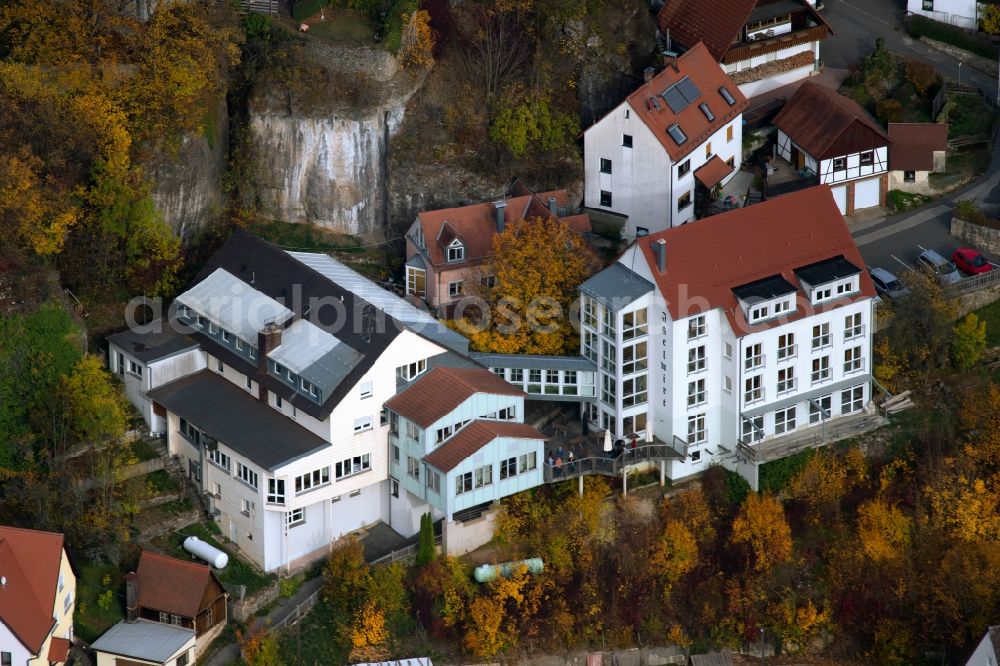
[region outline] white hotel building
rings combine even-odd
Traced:
[[[590,421],[619,438],[635,434],[641,441],[651,428],[653,437],[686,453],[684,459],[669,461],[668,477],[685,478],[717,462],[740,471],[756,487],[757,465],[784,439],[829,426],[841,419],[864,412],[871,398],[871,342],[875,292],[855,244],[827,186],[820,186],[638,239],[614,264],[582,285],[582,353],[598,366],[598,401],[586,407]]]
[[[287,252],[243,232],[236,232],[210,260],[189,289],[176,298],[176,319],[188,328],[186,335],[125,332],[109,337],[111,370],[126,376],[148,400],[135,402],[141,409],[149,404],[150,429],[166,433],[170,453],[181,458],[190,479],[207,495],[216,521],[242,554],[268,572],[317,558],[339,536],[380,521],[389,522],[392,498],[398,495],[398,485],[389,475],[387,441],[389,422],[383,403],[434,365],[475,366],[466,356],[468,341],[426,314],[325,255]]]

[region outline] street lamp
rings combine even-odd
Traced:
[[[760,636],[761,642],[760,648],[761,658],[761,666],[765,666],[764,645],[764,631],[765,631],[763,627],[759,627]]]
[[[963,63],[962,61],[959,61],[958,66],[958,85],[961,86],[961,70]]]

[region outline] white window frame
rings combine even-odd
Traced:
[[[705,378],[699,378],[688,383],[688,390],[687,405],[689,408],[701,405],[705,403],[707,399],[707,392],[705,386]]]
[[[236,477],[245,484],[256,490],[259,488],[259,477],[257,473],[246,465],[237,461],[236,464]]]
[[[331,470],[330,466],[325,466],[320,468],[313,470],[305,474],[296,476],[294,480],[295,495],[300,495],[325,486],[329,485],[331,481]]]
[[[451,242],[447,249],[447,263],[457,263],[465,260],[465,246],[457,239]]]
[[[457,297],[463,295],[464,291],[464,280],[459,280],[457,281],[453,281],[448,283],[448,289],[449,297]]]
[[[699,345],[701,346],[689,348],[688,353],[688,357],[687,370],[688,374],[693,374],[705,371],[707,366],[706,353],[706,345]]]
[[[855,346],[844,350],[844,375],[851,374],[865,370],[864,369],[863,346]]]
[[[784,368],[779,369],[777,375],[777,395],[782,395],[795,391],[797,382],[794,374],[795,366],[789,366]]]
[[[829,323],[822,323],[813,326],[812,335],[812,349],[815,350],[829,347],[832,343],[829,328]]]
[[[762,368],[765,363],[765,356],[762,350],[762,343],[756,343],[745,347],[745,358],[744,369],[748,371],[756,370]]]
[[[775,435],[779,435],[794,431],[796,427],[797,413],[797,405],[791,406],[774,412],[774,429]]]
[[[473,490],[473,475],[471,471],[470,472],[460,473],[455,476],[456,485],[455,492],[456,496],[470,492]]]
[[[764,400],[764,389],[762,383],[762,375],[758,374],[746,378],[745,382],[744,399],[744,404],[752,404]]]
[[[864,385],[858,385],[841,391],[841,414],[849,414],[859,412],[864,408]]]
[[[830,355],[819,357],[812,359],[811,383],[815,384],[827,381],[831,378],[830,361]]]
[[[864,334],[863,318],[861,312],[845,316],[845,330],[844,335],[845,341],[860,337]]]
[[[300,507],[285,512],[285,522],[286,528],[292,528],[306,523],[305,515],[304,508]]]
[[[688,323],[688,340],[690,341],[695,340],[704,336],[707,334],[707,324],[705,315],[700,315],[689,318]]]
[[[688,431],[687,444],[692,445],[704,444],[707,441],[706,428],[705,424],[707,416],[703,413],[688,416]]]
[[[795,343],[794,333],[788,333],[779,336],[778,340],[777,359],[780,361],[791,359],[795,357],[797,352],[797,346]]]
[[[354,434],[359,434],[373,429],[374,420],[372,416],[363,416],[355,419],[354,424]]]
[[[371,454],[356,455],[336,463],[334,473],[334,478],[338,481],[357,475],[371,471]]]
[[[474,471],[474,487],[477,489],[491,486],[493,483],[493,464],[477,467]]]
[[[531,451],[532,452],[525,453],[518,456],[518,474],[535,470],[537,467],[537,452]]]
[[[397,368],[397,375],[407,381],[412,381],[426,371],[427,367],[427,359],[420,359]]]

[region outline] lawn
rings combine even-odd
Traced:
[[[358,237],[346,234],[341,234],[323,229],[312,224],[289,223],[278,221],[255,223],[249,231],[268,241],[287,249],[302,251],[321,252],[340,252],[359,253],[365,251]]]
[[[992,131],[996,116],[992,108],[978,95],[966,95],[954,95],[949,102],[954,102],[949,117],[949,138],[987,134]]]
[[[122,598],[122,580],[120,571],[113,565],[91,563],[80,565],[78,569],[74,631],[76,635],[88,642],[92,642],[109,628],[124,618]]]
[[[145,479],[148,487],[154,495],[164,495],[178,492],[181,488],[180,484],[175,478],[170,476],[165,470],[159,470],[146,475]]]
[[[143,440],[138,440],[132,443],[132,451],[140,462],[154,459],[160,457],[159,453],[147,442]]]
[[[320,20],[318,13],[312,16],[308,21],[310,25],[307,35],[321,38],[333,42],[359,44],[375,44],[375,27],[365,14],[357,10],[333,8],[328,6],[322,10],[326,20]]]
[[[947,158],[947,172],[929,174],[929,184],[936,190],[949,190],[959,186],[984,173],[990,163],[992,152],[990,148],[974,148],[950,153]]]
[[[219,579],[230,592],[234,592],[238,585],[245,585],[248,596],[271,584],[277,578],[272,574],[264,574],[234,555],[232,550],[218,541],[219,531],[215,523],[205,524],[200,523],[186,527],[162,540],[158,540],[157,544],[170,554],[181,559],[192,559],[192,555],[183,550],[182,543],[189,536],[195,536],[229,554],[229,562],[225,569],[215,572]]]
[[[981,319],[986,322],[986,339],[988,347],[995,347],[1000,346],[1000,299],[973,312]]]

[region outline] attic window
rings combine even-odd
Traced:
[[[447,249],[447,262],[456,262],[463,261],[465,257],[465,249],[463,244],[459,240],[454,240]]]
[[[707,104],[703,102],[704,103],[699,104],[699,108],[705,116],[709,122],[715,121],[715,116]]]
[[[687,139],[686,135],[676,123],[667,128],[667,132],[677,145],[681,145],[685,143]]]
[[[735,105],[735,99],[725,86],[719,87],[719,93],[729,106]]]

